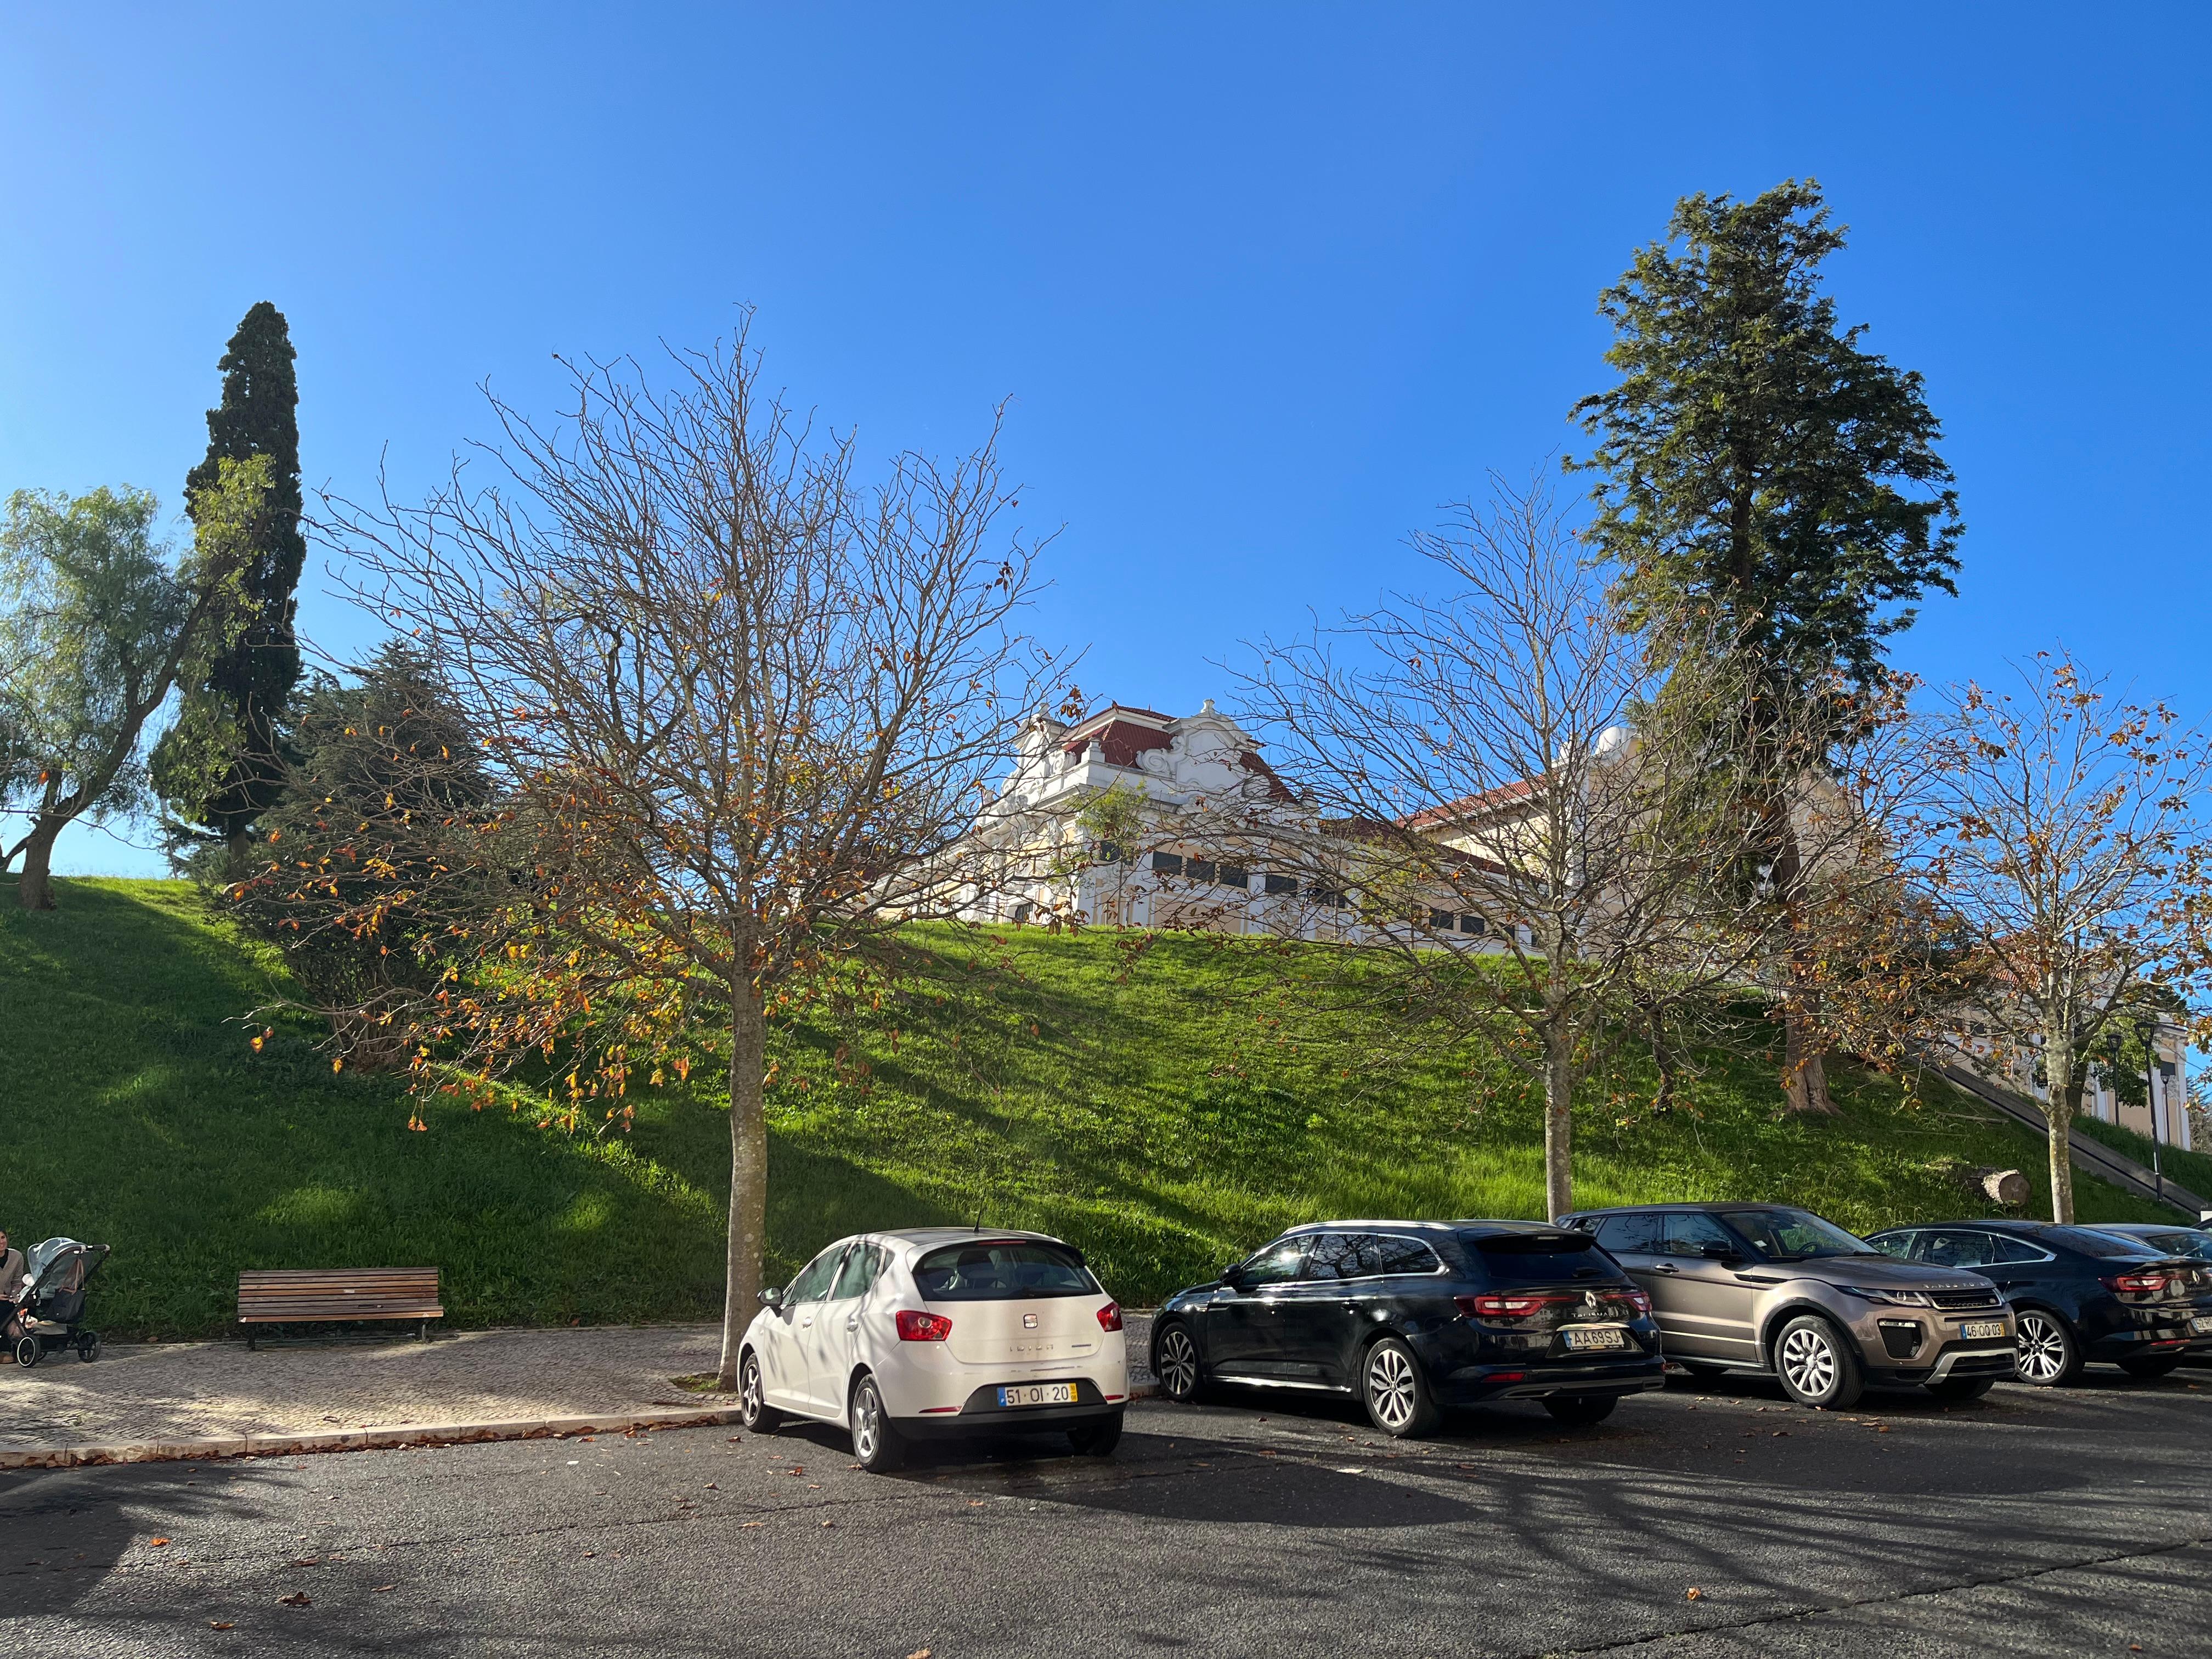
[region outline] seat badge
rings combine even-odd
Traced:
[[[1026,1312],[1021,1316],[1024,1328],[1029,1329],[1037,1328],[1038,1316],[1034,1312]]]

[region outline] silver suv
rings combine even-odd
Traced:
[[[1790,1397],[1808,1406],[1841,1407],[1854,1404],[1867,1386],[1922,1386],[1947,1400],[1972,1400],[2014,1371],[2013,1316],[1990,1281],[1978,1274],[1899,1261],[1810,1212],[1786,1206],[1717,1203],[1659,1205],[1571,1213],[1559,1221],[1588,1231],[1651,1297],[1665,1355],[1696,1376],[1744,1368],[1774,1374]]]

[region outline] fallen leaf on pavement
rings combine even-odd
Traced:
[[[917,1650],[907,1656],[907,1659],[931,1659],[932,1650],[925,1648]]]
[[[210,1620],[210,1628],[217,1631],[227,1631],[235,1628],[234,1621],[222,1621]]]
[[[380,1593],[388,1592],[395,1589],[395,1584],[388,1584],[373,1587],[373,1593]]]
[[[167,1537],[155,1537],[149,1540],[149,1547],[161,1547],[167,1546],[172,1540]]]
[[[312,1598],[303,1590],[288,1596],[278,1599],[278,1604],[302,1607],[313,1606]]]
[[[1693,1586],[1686,1591],[1686,1600],[1695,1601],[1702,1599],[1703,1593],[1701,1589]]]
[[[767,1523],[758,1521],[749,1521],[739,1524],[741,1524],[741,1529],[763,1527]]]
[[[295,1568],[309,1567],[319,1565],[318,1558],[308,1557],[293,1560],[288,1565],[291,1567]]]
[[[825,1520],[819,1523],[823,1528],[830,1528],[835,1526],[834,1521]]]

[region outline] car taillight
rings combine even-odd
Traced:
[[[1124,1328],[1122,1313],[1117,1304],[1110,1302],[1097,1310],[1097,1316],[1103,1331],[1109,1333],[1121,1332]]]
[[[1613,1293],[1615,1299],[1626,1301],[1640,1314],[1649,1314],[1651,1310],[1651,1298],[1648,1293],[1639,1289],[1615,1290]]]
[[[1547,1304],[1570,1298],[1539,1294],[1490,1294],[1454,1297],[1455,1304],[1462,1315],[1474,1317],[1519,1317],[1537,1312]]]
[[[903,1341],[940,1342],[948,1340],[952,1322],[949,1317],[925,1311],[902,1310],[896,1312],[895,1320],[898,1338]]]
[[[2136,1293],[2154,1294],[2163,1290],[2168,1281],[2163,1273],[2133,1273],[2118,1275],[2104,1279],[2106,1285],[2118,1291]]]

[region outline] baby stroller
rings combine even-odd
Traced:
[[[88,1280],[109,1254],[111,1247],[55,1237],[32,1247],[25,1255],[26,1279],[18,1309],[14,1356],[19,1366],[33,1367],[46,1351],[74,1346],[81,1361],[89,1362],[98,1358],[103,1346],[98,1332],[81,1327]]]

